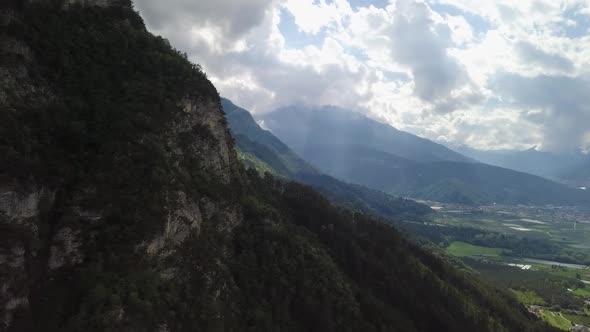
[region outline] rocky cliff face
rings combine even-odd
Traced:
[[[544,331],[543,326],[529,320],[523,307],[520,311],[489,289],[484,289],[425,252],[413,249],[390,227],[353,212],[340,211],[307,187],[258,176],[255,171],[243,172],[237,160],[220,105],[218,93],[198,66],[192,64],[164,40],[147,32],[140,17],[127,6],[114,1],[0,1],[0,184],[0,331],[322,331]]]
[[[175,254],[179,248],[189,246],[188,239],[227,233],[241,222],[241,212],[237,204],[229,199],[231,188],[239,184],[240,170],[217,95],[194,88],[189,77],[185,87],[174,86],[178,91],[169,113],[156,131],[117,132],[117,128],[109,128],[100,139],[108,140],[108,135],[125,136],[116,144],[133,146],[127,150],[123,147],[103,147],[97,150],[110,151],[105,166],[94,166],[101,160],[86,164],[84,178],[79,178],[58,170],[68,166],[69,161],[44,174],[43,164],[48,163],[37,145],[60,134],[54,127],[39,128],[39,118],[61,116],[55,107],[69,102],[68,87],[61,85],[50,71],[56,69],[43,62],[44,51],[51,52],[51,44],[33,44],[26,34],[21,33],[30,23],[31,16],[47,9],[48,1],[28,1],[22,6],[5,4],[0,10],[0,22],[5,32],[0,33],[0,107],[2,120],[13,120],[23,126],[10,131],[11,121],[0,121],[1,132],[9,140],[2,148],[0,175],[0,330],[38,330],[44,319],[55,327],[67,321],[69,316],[82,316],[76,309],[64,307],[66,294],[52,294],[79,282],[90,269],[101,279],[107,273],[116,275],[117,259],[108,256],[120,255],[139,262],[136,269],[155,272],[156,283],[174,282],[177,286],[191,277],[186,275],[176,278],[181,268]],[[129,4],[122,0],[69,0],[62,3],[52,15],[78,15],[85,10],[100,11]],[[147,161],[159,160],[147,170],[146,188],[134,188],[130,183],[141,177],[122,166],[120,170],[115,166],[119,160],[141,152]],[[110,319],[106,326],[126,326],[130,331],[134,329],[128,321],[129,313],[137,309],[129,308],[123,299],[108,304],[103,319]],[[227,189],[226,196],[198,190],[200,180]],[[140,24],[130,28],[127,21],[117,33],[127,32],[150,38]],[[88,118],[74,120],[65,116],[58,121],[77,121],[87,128],[97,125]],[[128,189],[142,191],[154,200],[142,202],[133,200],[142,192],[124,192]],[[56,306],[58,318],[40,318],[50,306]],[[89,22],[87,27],[99,25],[103,29],[113,29],[113,22]],[[166,330],[166,317],[161,317],[151,325]],[[80,132],[66,140],[85,140],[88,132]],[[223,292],[212,285],[208,291],[218,295]],[[150,227],[138,225],[146,219],[151,219]],[[88,289],[80,289],[77,296],[87,296]],[[133,20],[138,18],[128,8],[128,14]],[[129,128],[142,125],[133,122]],[[109,252],[114,248],[125,252]],[[172,53],[165,56],[181,57]],[[220,263],[219,272],[225,268]]]

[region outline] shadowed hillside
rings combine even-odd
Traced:
[[[147,32],[140,17],[126,3],[112,1],[21,1],[0,7],[3,27],[0,97],[0,258],[0,331],[474,331],[552,331],[545,324],[532,317],[512,296],[499,292],[405,241],[393,228],[365,216],[335,207],[309,187],[259,176],[255,171],[245,171],[238,161],[216,90],[202,71],[162,39]]]

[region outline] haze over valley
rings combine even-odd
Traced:
[[[407,332],[452,331],[529,332],[590,331],[590,104],[589,95],[590,5],[589,1],[351,0],[8,0],[0,2],[0,332],[91,331],[171,332],[196,331]]]

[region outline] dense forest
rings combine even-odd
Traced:
[[[270,202],[271,206],[252,203],[257,209],[248,208],[246,216],[254,218],[256,226],[269,229],[286,227],[291,228],[291,234],[306,234],[319,241],[318,245],[324,248],[349,285],[358,312],[335,330],[344,330],[361,331],[398,330],[402,331],[425,330],[465,331],[472,330],[535,330],[534,325],[520,326],[521,317],[529,315],[524,308],[519,306],[512,296],[481,283],[472,275],[460,272],[430,253],[407,241],[394,229],[382,222],[360,214],[336,208],[310,188],[294,183],[285,183],[269,177],[259,177],[257,172],[249,171],[249,183],[258,188],[255,192],[261,193],[258,200]],[[283,227],[268,222],[266,216],[275,214],[277,208],[290,222]],[[279,254],[289,266],[294,263],[287,256]],[[266,249],[274,253],[282,249]],[[335,315],[329,311],[324,314]]]
[[[335,206],[311,188],[244,169],[239,162],[223,115],[218,93],[202,71],[166,41],[147,32],[140,17],[127,1],[5,1],[0,8],[3,27],[0,97],[0,255],[0,331],[516,331],[553,331],[526,311],[514,297],[452,267],[439,258],[409,242],[392,227],[374,218]]]

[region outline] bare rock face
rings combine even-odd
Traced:
[[[202,222],[202,215],[198,204],[190,200],[188,200],[184,192],[177,192],[175,205],[178,207],[175,210],[170,212],[166,221],[163,234],[149,241],[143,243],[139,248],[143,247],[148,255],[158,255],[166,257],[173,253],[173,248],[184,241],[193,231],[198,232],[200,226]]]
[[[22,58],[26,62],[32,61],[33,55],[30,49],[26,44],[19,40],[6,36],[0,36],[0,45],[2,45],[1,51],[5,54],[10,54],[13,56]],[[7,14],[5,20],[11,20],[13,16]]]
[[[92,196],[93,189],[74,185],[65,190],[58,180],[53,187],[37,184],[34,179],[15,179],[0,173],[0,283],[0,331],[10,328],[18,312],[30,314],[29,303],[33,303],[34,285],[53,279],[60,272],[74,270],[89,261],[87,246],[94,235],[87,230],[89,225],[102,225],[109,210],[108,202],[101,210],[89,211],[80,203]],[[190,173],[183,161],[189,158],[197,159],[204,173],[217,183],[228,186],[239,177],[239,165],[218,98],[202,98],[185,91],[185,97],[178,101],[179,111],[170,123],[162,124],[165,128],[161,137],[157,137],[167,155],[165,168],[178,176],[168,180],[171,184],[164,191],[166,216],[161,220],[161,231],[136,243],[135,251],[154,264],[148,268],[158,272],[165,281],[175,279],[178,269],[171,260],[179,247],[200,236],[205,229],[228,234],[242,221],[242,213],[237,203],[232,203],[222,197],[211,197],[175,184],[182,181],[180,175]],[[0,111],[17,112],[22,105],[33,106],[36,111],[43,112],[51,101],[59,101],[60,95],[51,89],[52,85],[37,78],[28,72],[43,54],[35,54],[23,41],[0,34],[0,56],[8,61],[0,62]],[[65,8],[75,5],[106,7],[127,4],[127,0],[68,0],[63,3]],[[14,10],[0,7],[0,27],[20,18]],[[113,322],[124,322],[127,308],[119,307],[112,311]],[[225,282],[219,285],[209,285],[213,293],[219,293]],[[187,135],[192,139],[187,145],[183,138]],[[169,330],[164,322],[159,330]],[[30,4],[46,0],[29,0]],[[220,272],[224,269],[220,262]]]
[[[44,188],[42,188],[25,193],[20,193],[12,189],[0,187],[0,209],[7,217],[10,220],[14,223],[23,223],[27,218],[31,218],[37,216],[39,212],[39,206],[42,199],[53,200],[55,194]]]
[[[42,199],[51,200],[52,194],[42,189],[24,193],[19,193],[8,187],[0,188],[0,225],[3,231],[2,236],[3,240],[0,244],[0,325],[9,326],[17,310],[26,310],[28,306],[28,298],[29,292],[27,281],[30,276],[27,261],[30,254],[29,248],[31,243],[38,237],[38,227],[35,219],[39,212],[39,206]]]
[[[48,262],[48,266],[50,270],[54,270],[66,265],[75,265],[83,262],[84,256],[81,250],[82,244],[81,236],[79,230],[75,231],[68,227],[65,227],[58,230],[52,238],[52,243],[50,249],[50,254]]]
[[[186,98],[180,103],[186,115],[176,122],[171,132],[175,138],[180,132],[187,132],[198,126],[203,126],[211,132],[214,142],[201,142],[192,146],[192,153],[198,153],[208,158],[203,158],[204,167],[212,171],[225,184],[229,184],[232,170],[232,165],[235,166],[235,160],[231,160],[233,151],[229,142],[231,138],[224,123],[224,116],[222,112],[218,101],[207,101],[197,100],[193,98]]]

